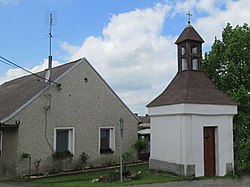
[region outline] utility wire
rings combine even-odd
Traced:
[[[49,82],[51,82],[57,85],[58,86],[60,86],[60,84],[56,82],[49,80],[43,77],[28,70],[22,67],[7,59],[1,56],[0,55],[1,60],[0,58],[0,62],[4,62],[3,63],[16,68],[17,67],[29,73],[30,73],[30,74],[45,80]]]
[[[7,62],[0,59],[0,63],[1,62],[12,67],[16,68],[17,67]]]

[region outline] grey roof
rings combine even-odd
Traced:
[[[29,76],[25,76],[3,83],[0,87],[0,121],[1,121],[8,117],[31,99],[37,94],[47,87],[49,83],[46,83],[44,80],[33,75],[27,75]],[[63,65],[53,68],[52,67],[51,73],[52,77],[51,78],[52,81],[56,79],[64,73],[69,69],[75,64],[81,60],[80,58],[79,60]],[[41,77],[45,77],[46,71],[46,70],[41,72],[35,73]]]
[[[194,28],[190,25],[188,25],[183,31],[176,41],[175,44],[181,43],[182,42],[186,40],[189,40],[201,42],[203,43],[204,41]]]
[[[182,71],[178,72],[174,78],[165,90],[156,98],[152,102],[147,105],[147,107],[151,107],[167,105],[183,103],[202,104],[207,104],[230,105],[238,105],[230,98],[219,90],[213,83],[203,72],[199,71]]]
[[[150,123],[150,117],[147,115],[143,116],[138,116],[140,122],[138,123]]]

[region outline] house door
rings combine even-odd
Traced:
[[[215,157],[215,128],[213,127],[204,127],[204,170],[205,176],[213,176],[216,174]]]

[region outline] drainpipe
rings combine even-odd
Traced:
[[[46,141],[50,148],[53,154],[54,152],[53,147],[51,145],[48,139],[47,134],[48,119],[48,112],[51,106],[51,95],[52,94],[48,93],[47,94],[43,96],[48,97],[48,105],[44,107],[45,112],[45,116],[44,127],[45,135],[44,133]]]

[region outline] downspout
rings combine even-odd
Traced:
[[[44,96],[46,97],[47,95],[48,99],[48,105],[44,107],[45,111],[45,119],[44,124],[45,130],[44,128],[45,135],[44,133],[46,141],[50,148],[53,154],[54,152],[53,147],[51,145],[48,139],[47,133],[48,119],[48,112],[51,106],[51,94],[49,93]]]

